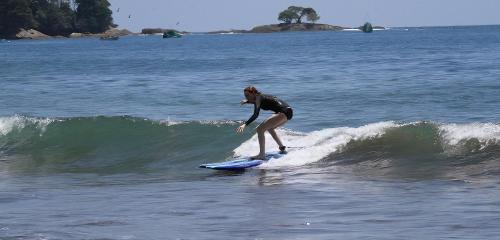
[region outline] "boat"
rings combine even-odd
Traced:
[[[163,33],[163,38],[178,38],[182,37],[182,34],[178,32],[173,30],[170,30]]]
[[[103,40],[118,40],[119,38],[119,36],[115,36],[108,35],[104,36],[101,36],[100,39]]]

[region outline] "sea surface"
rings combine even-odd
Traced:
[[[116,41],[103,41],[93,38],[28,41],[0,41],[0,240],[138,239],[499,239],[500,225],[500,26],[459,27],[395,28],[370,34],[352,31],[217,35],[195,34],[176,39],[163,39],[159,36],[128,36]],[[246,171],[228,172],[197,168],[200,164],[257,154],[258,148],[255,127],[272,113],[261,112],[259,119],[242,134],[236,134],[235,129],[252,114],[253,106],[239,104],[247,85],[254,85],[262,92],[278,96],[293,107],[295,116],[278,133],[289,150],[287,155]],[[277,144],[267,135],[267,152],[277,151]]]

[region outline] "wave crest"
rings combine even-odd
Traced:
[[[238,123],[231,121],[196,121],[182,122],[160,121],[124,116],[114,117],[86,117],[51,119],[43,119],[14,116],[0,119],[2,133],[0,137],[0,164],[5,166],[0,169],[11,171],[64,172],[105,173],[165,171],[166,174],[173,173],[177,170],[196,168],[201,161],[219,161],[229,156],[234,148],[250,135],[235,135],[234,130]]]
[[[257,154],[259,149],[257,137],[251,130],[243,134],[235,134],[235,129],[239,123],[234,121],[192,121],[184,122],[158,121],[124,116],[118,117],[87,117],[54,119],[13,116],[0,118],[0,171],[18,172],[18,171],[92,173],[155,172],[167,175],[183,176],[190,174],[202,163],[223,161],[234,156],[247,156]],[[487,175],[500,172],[500,125],[493,123],[468,123],[464,124],[423,122],[399,123],[389,121],[369,124],[358,127],[348,127],[328,128],[310,132],[300,132],[279,128],[278,133],[285,144],[290,147],[288,155],[278,160],[272,160],[259,167],[265,169],[278,169],[304,166],[316,168],[343,168],[347,171],[359,171],[362,175],[396,173],[406,177],[416,173],[425,174],[445,169],[446,174]],[[278,147],[270,135],[266,134],[266,151],[277,151]]]
[[[262,168],[279,168],[287,166],[298,166],[314,164],[341,165],[354,165],[359,164],[378,163],[385,160],[398,161],[414,161],[410,164],[418,164],[419,159],[429,160],[433,162],[445,161],[449,166],[459,163],[474,164],[481,160],[488,153],[488,160],[500,158],[500,129],[500,125],[488,123],[452,124],[443,124],[427,122],[402,123],[388,122],[379,122],[355,128],[344,127],[324,129],[308,133],[295,132],[282,130],[279,134],[285,144],[293,147],[286,156],[278,161],[271,161],[263,165]],[[254,136],[235,149],[235,155],[247,155],[256,154],[258,150],[257,138]],[[266,145],[269,151],[278,148],[271,136],[266,136]],[[391,167],[383,164],[379,167]]]

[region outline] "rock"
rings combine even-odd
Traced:
[[[102,40],[118,40],[119,38],[119,36],[117,35],[112,36],[114,35],[104,35],[99,38]]]
[[[207,34],[237,34],[244,33],[248,33],[251,31],[245,30],[238,30],[233,29],[229,30],[223,30],[207,32]]]
[[[103,35],[108,36],[124,36],[133,34],[132,32],[126,29],[122,29],[122,30],[116,28],[112,28],[103,33]]]
[[[141,30],[141,34],[156,34],[163,33],[163,29],[159,28],[145,28]]]
[[[154,28],[145,28],[143,29],[142,29],[141,33],[144,34],[159,34],[169,30],[171,29]]]
[[[69,36],[69,38],[78,38],[83,37],[83,34],[81,33],[71,33]]]
[[[182,34],[189,34],[189,32],[184,31],[180,31],[173,29],[154,28],[153,28],[144,28],[143,30],[142,28],[141,34],[163,34],[164,32],[173,31],[178,32]]]
[[[26,30],[21,28],[20,31],[14,36],[18,39],[47,39],[51,37],[47,35],[33,29]]]
[[[370,33],[373,32],[373,27],[371,23],[367,22],[362,26],[358,28],[360,29],[360,30],[366,33]]]
[[[112,38],[129,35],[131,35],[136,34],[126,29],[121,29],[121,30],[116,28],[112,28],[103,33],[96,33],[96,34],[85,32],[87,33],[73,33],[68,36],[71,38],[92,37],[97,37]]]

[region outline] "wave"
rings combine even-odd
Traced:
[[[218,162],[236,156],[256,155],[258,151],[258,141],[253,131],[248,131],[244,134],[234,134],[239,122],[233,121],[192,121],[182,122],[160,121],[124,116],[115,117],[43,118],[34,118],[19,116],[0,117],[0,170],[11,172],[27,171],[42,172],[101,173],[105,174],[135,172],[154,172],[170,175],[187,175],[201,163]],[[386,122],[379,122],[357,127],[328,128],[310,132],[299,132],[286,129],[277,130],[283,142],[290,147],[288,155],[278,160],[272,160],[259,167],[263,169],[278,169],[300,167],[348,171],[368,175],[385,175],[396,174],[404,177],[434,174],[457,176],[462,175],[473,176],[497,175],[500,171],[500,125],[493,123],[472,123],[464,124],[421,122],[406,123]],[[276,151],[278,147],[272,138],[266,134],[267,151]]]
[[[278,169],[286,167],[307,167],[336,169],[358,173],[364,175],[397,175],[401,177],[420,177],[440,175],[453,178],[461,176],[494,175],[500,172],[500,125],[491,123],[446,124],[427,122],[402,123],[388,122],[379,122],[355,128],[349,127],[331,128],[305,133],[284,130],[280,133],[285,143],[292,147],[287,155],[279,160],[266,162],[260,168],[269,169]],[[254,136],[234,150],[237,155],[245,155],[254,154],[258,146],[256,136]],[[277,145],[268,135],[266,139],[267,146],[271,149],[277,149]]]
[[[163,171],[167,174],[197,167],[200,162],[219,161],[231,156],[232,150],[250,136],[248,132],[242,135],[233,134],[238,123],[233,121],[196,121],[184,122],[158,121],[124,116],[120,117],[86,117],[49,119],[18,116],[0,118],[0,159],[1,169],[11,171],[65,172],[102,173],[139,172]]]

